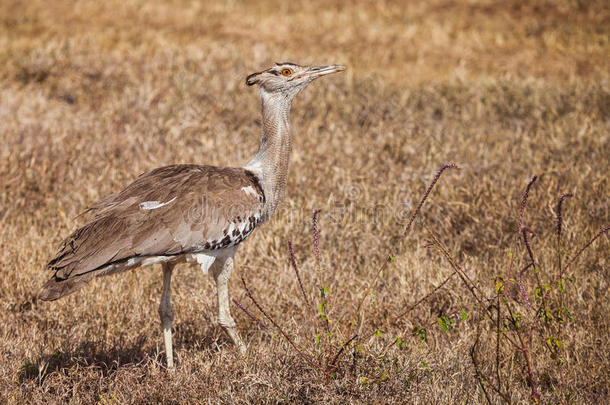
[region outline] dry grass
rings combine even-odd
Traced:
[[[522,190],[532,174],[540,175],[530,194],[524,224],[537,233],[532,242],[543,278],[556,275],[555,215],[557,198],[566,191],[576,195],[564,203],[564,247],[569,258],[608,221],[610,14],[605,1],[356,2],[275,2],[261,5],[248,1],[221,2],[169,1],[4,1],[0,3],[0,272],[0,402],[17,403],[391,403],[484,403],[469,352],[480,333],[476,354],[483,374],[495,380],[495,328],[464,283],[456,276],[400,320],[392,319],[455,271],[439,251],[422,247],[434,237],[418,221],[406,238],[396,237],[436,171],[446,161],[455,161],[463,170],[445,172],[420,216],[487,297],[492,297],[497,274],[508,275],[508,254],[513,252],[518,270],[527,262],[521,242],[513,247]],[[256,150],[259,132],[259,100],[244,84],[246,74],[283,59],[303,63],[344,63],[350,70],[316,83],[299,96],[293,108],[294,150],[286,202],[275,219],[256,232],[240,250],[231,292],[250,312],[261,318],[238,278],[244,275],[257,300],[295,341],[324,361],[324,342],[341,343],[363,293],[389,251],[402,254],[382,272],[363,305],[364,322],[356,348],[349,346],[331,378],[305,362],[271,326],[264,330],[235,306],[232,310],[249,347],[247,358],[239,359],[215,322],[214,286],[193,267],[180,267],[174,280],[175,344],[179,364],[174,374],[165,370],[157,308],[161,284],[161,270],[152,267],[96,281],[78,293],[54,303],[37,302],[35,295],[48,276],[42,269],[62,238],[77,225],[76,215],[91,203],[126,184],[138,174],[161,165],[182,162],[240,165]],[[530,348],[535,387],[543,402],[599,403],[609,396],[608,236],[602,236],[568,270],[564,301],[575,318],[553,329],[563,340],[560,370],[535,333]],[[287,243],[292,239],[305,288],[314,301],[319,287],[329,287],[326,310],[332,334],[316,346],[312,322],[290,266]],[[500,348],[501,383],[513,403],[531,402],[523,355],[504,339]],[[310,222],[312,209],[321,208],[320,265],[316,270]],[[454,332],[443,333],[436,320],[443,316],[457,318]],[[534,304],[535,278],[528,272],[524,286]],[[427,342],[412,333],[414,326],[427,329]],[[528,312],[523,302],[509,299],[509,304]],[[486,385],[492,403],[503,401]],[[461,307],[470,317],[460,321]],[[397,335],[404,344],[391,345]]]

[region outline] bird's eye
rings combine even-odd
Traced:
[[[291,70],[286,68],[282,70],[282,74],[285,76],[290,76],[292,72],[291,71]]]

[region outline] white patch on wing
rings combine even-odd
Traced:
[[[247,222],[245,221],[241,221],[237,226],[237,228],[241,235],[242,233],[243,235],[245,228],[246,230]]]
[[[230,223],[227,234],[233,239],[233,235],[232,234],[236,227],[235,223],[231,222],[233,223]]]
[[[246,195],[250,195],[250,194],[256,197],[258,197],[258,195],[255,189],[251,186],[246,186],[248,187],[241,187],[241,189]]]
[[[169,204],[175,200],[176,200],[176,196],[170,200],[166,202],[162,203],[158,201],[149,201],[143,202],[139,204],[139,208],[143,210],[151,210],[159,208]]]
[[[195,259],[200,266],[202,271],[204,275],[208,274],[208,270],[215,260],[217,256],[203,253],[198,253],[196,254],[192,254],[192,256],[191,257]]]

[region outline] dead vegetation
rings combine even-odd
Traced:
[[[544,403],[599,403],[609,396],[608,235],[602,235],[571,264],[579,249],[609,224],[609,10],[602,1],[415,2],[299,3],[136,1],[0,2],[0,293],[0,398],[7,403],[388,403],[504,403],[528,403],[535,395]],[[78,293],[55,303],[37,302],[36,293],[48,276],[42,269],[62,238],[76,226],[79,211],[153,167],[180,162],[240,165],[256,150],[259,134],[259,103],[256,94],[244,84],[245,75],[277,61],[308,63],[343,63],[348,73],[310,86],[296,101],[293,110],[294,149],[286,202],[274,220],[256,232],[241,249],[231,287],[233,296],[257,321],[235,306],[231,308],[250,350],[241,360],[214,321],[214,286],[196,268],[177,267],[174,285],[176,372],[165,371],[157,309],[161,285],[161,269],[150,268],[96,281]],[[451,160],[462,168],[445,172],[405,238],[401,234],[440,165]],[[241,277],[257,302],[307,357],[301,356],[249,299]],[[311,215],[318,208],[319,260],[312,242]],[[560,249],[557,242],[558,199],[564,195]],[[301,282],[296,279],[287,242],[291,240]],[[537,177],[521,212],[524,189],[535,173]],[[375,278],[391,253],[393,259]]]

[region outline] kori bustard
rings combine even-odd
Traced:
[[[245,167],[218,167],[202,165],[184,164],[162,167],[141,175],[123,190],[102,200],[89,209],[93,216],[91,220],[66,238],[55,257],[46,266],[55,274],[43,287],[39,297],[44,300],[55,300],[75,291],[95,277],[117,273],[137,267],[161,263],[163,272],[163,285],[159,311],[163,332],[168,367],[173,367],[172,332],[173,311],[170,301],[170,284],[173,268],[179,262],[197,262],[204,273],[210,272],[216,282],[218,305],[218,322],[242,354],[246,349],[237,331],[229,306],[228,282],[233,266],[233,259],[238,245],[259,225],[269,219],[284,197],[291,146],[291,137],[289,115],[292,101],[298,93],[316,78],[346,69],[341,65],[318,66],[301,66],[291,63],[278,63],[269,69],[249,75],[246,79],[247,86],[259,85],[262,108],[262,136],[258,151]]]

